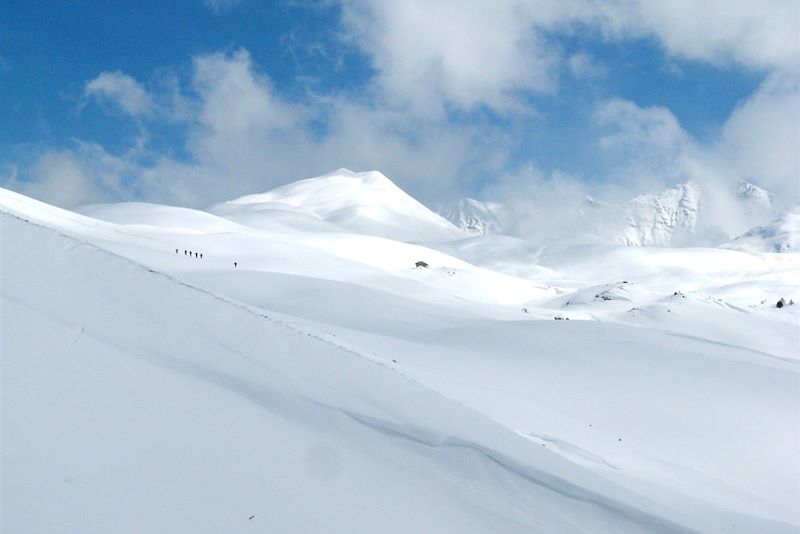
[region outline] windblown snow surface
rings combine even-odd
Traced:
[[[470,237],[405,194],[381,174],[342,171],[201,211],[148,204],[93,205],[76,214],[0,189],[2,220],[1,307],[2,325],[2,532],[127,532],[800,532],[800,306],[774,307],[778,298],[800,300],[800,254],[693,248],[636,248],[584,242],[535,243],[499,235]]]

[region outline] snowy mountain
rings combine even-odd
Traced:
[[[462,198],[454,203],[440,205],[435,211],[459,228],[470,234],[480,235],[504,232],[505,207],[500,203],[487,201],[484,202],[469,198]]]
[[[3,476],[2,532],[502,532],[725,532],[796,532],[800,529],[799,370],[800,306],[774,307],[780,297],[800,301],[800,254],[767,254],[728,249],[631,247],[605,242],[543,244],[491,233],[467,238],[379,175],[339,172],[201,210],[137,203],[86,207],[79,215],[0,188],[3,408],[0,459]],[[411,244],[404,237],[438,238]]]
[[[292,223],[296,226],[300,219],[311,219],[309,229],[347,231],[378,236],[403,241],[441,241],[463,237],[462,233],[448,221],[433,212],[403,191],[384,175],[377,171],[356,173],[344,168],[320,177],[298,181],[263,194],[248,195],[211,208],[210,212],[231,220],[261,227],[265,224],[272,224],[277,215],[294,217]],[[320,222],[327,224],[327,228],[321,227]]]
[[[87,206],[79,208],[79,212],[105,221],[123,224],[137,224],[170,228],[183,227],[189,231],[216,229],[224,232],[232,228],[250,227],[268,231],[350,233],[377,236],[407,242],[444,241],[466,237],[464,232],[411,197],[380,172],[353,172],[346,169],[340,169],[323,176],[297,181],[265,193],[250,195],[212,206],[205,211],[141,203],[125,203]]]
[[[625,227],[615,239],[622,244],[629,246],[663,246],[678,245],[686,241],[694,233],[701,210],[700,189],[690,181],[656,194],[643,194],[635,197],[622,207],[625,217]]]
[[[796,209],[790,212],[766,225],[756,227],[744,233],[723,246],[727,248],[752,252],[800,252],[800,209]]]
[[[640,194],[622,203],[614,203],[587,196],[581,208],[581,223],[585,226],[576,231],[597,235],[600,239],[629,246],[657,246],[664,247],[696,244],[714,247],[732,236],[722,229],[722,221],[714,220],[721,215],[708,207],[715,200],[707,197],[711,194],[692,182],[686,182],[657,193]],[[440,206],[437,212],[463,230],[473,235],[506,233],[512,225],[508,223],[514,216],[504,204],[497,202],[483,202],[468,198],[464,198],[453,204]],[[730,207],[736,210],[740,219],[751,221],[768,221],[777,216],[774,197],[770,192],[741,179],[730,193],[734,203]]]
[[[700,191],[693,183],[685,183],[658,194],[642,194],[620,205],[610,204],[590,197],[586,198],[585,207],[587,214],[592,220],[599,219],[612,222],[603,228],[593,228],[602,238],[628,246],[668,246],[679,243],[686,237],[694,233],[700,211]],[[452,205],[440,207],[437,211],[444,217],[460,228],[472,234],[504,233],[508,225],[505,205],[497,202],[483,202],[465,198]]]
[[[739,180],[737,183],[737,191],[739,198],[748,201],[753,204],[768,209],[773,209],[775,204],[774,195],[762,188],[743,180]]]

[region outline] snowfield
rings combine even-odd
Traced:
[[[72,213],[1,188],[0,315],[2,319],[2,532],[115,532],[800,532],[800,305],[774,306],[780,297],[800,302],[800,254],[793,252],[799,230],[793,214],[772,228],[755,230],[723,248],[633,248],[585,239],[533,242],[496,234],[468,234],[424,207],[381,174],[340,171],[200,210],[137,203],[88,206]],[[775,240],[793,244],[775,253]]]

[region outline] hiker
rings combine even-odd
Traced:
[[[201,252],[200,254],[200,259],[204,258],[203,257],[203,255]]]
[[[187,255],[187,250],[184,250],[184,255]]]
[[[178,254],[179,253],[179,249],[175,249],[175,253]]]
[[[234,266],[236,269],[237,265],[237,262],[234,262]]]
[[[198,256],[198,253],[197,252],[193,253],[195,254],[195,258],[199,257]]]

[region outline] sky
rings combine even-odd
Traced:
[[[465,196],[550,206],[568,196],[621,197],[658,190],[691,180],[713,191],[726,191],[741,178],[768,189],[785,205],[800,204],[800,3],[796,0],[610,0],[491,0],[350,0],[304,1],[224,0],[116,2],[5,0],[0,4],[0,185],[64,207],[132,200],[201,207],[345,167],[354,170],[380,170],[412,195],[431,205]]]

